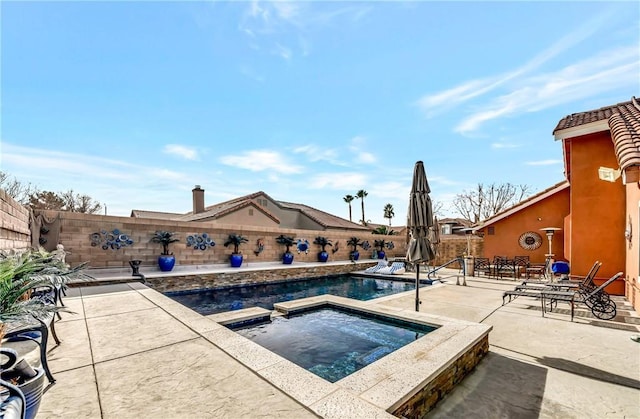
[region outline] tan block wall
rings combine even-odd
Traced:
[[[31,235],[29,227],[29,214],[28,209],[17,202],[2,189],[0,189],[0,250],[23,250],[28,249],[31,245]]]
[[[75,264],[82,262],[89,262],[90,267],[129,267],[128,261],[136,259],[142,260],[142,266],[155,266],[162,249],[162,245],[150,242],[155,230],[166,230],[175,232],[180,241],[171,245],[169,250],[176,255],[176,265],[191,265],[221,263],[227,263],[233,247],[225,248],[223,244],[229,233],[238,233],[250,240],[239,249],[249,263],[281,260],[285,247],[276,242],[275,238],[281,234],[290,235],[297,239],[307,239],[310,245],[308,254],[294,252],[295,261],[311,262],[316,261],[320,247],[313,244],[314,237],[322,235],[330,239],[339,249],[327,248],[330,261],[349,260],[350,247],[345,244],[350,237],[355,236],[372,244],[378,236],[357,230],[328,230],[324,231],[289,229],[203,222],[184,222],[60,212],[61,225],[60,242],[69,253],[66,259],[68,263]],[[117,250],[103,250],[101,246],[91,246],[90,236],[94,233],[104,231],[110,232],[119,229],[121,234],[126,234],[135,242],[131,245]],[[204,251],[196,250],[186,246],[187,235],[207,233],[217,245]],[[387,258],[404,257],[406,250],[405,238],[398,236],[388,236],[395,244],[395,249],[387,252]],[[258,239],[264,240],[264,249],[259,254],[255,254]],[[372,249],[366,252],[359,248],[361,259],[371,258]],[[53,217],[59,212],[53,211],[44,211],[46,217]]]
[[[155,230],[166,230],[175,232],[180,241],[170,245],[170,251],[176,255],[176,265],[190,265],[227,263],[233,247],[225,248],[223,244],[229,233],[238,233],[250,240],[239,248],[248,263],[275,261],[280,260],[286,248],[276,242],[275,238],[282,234],[309,241],[310,245],[308,254],[296,252],[295,246],[291,249],[294,254],[295,261],[308,262],[316,261],[320,247],[312,243],[316,236],[325,236],[333,242],[334,248],[328,247],[330,261],[348,261],[351,249],[345,242],[352,236],[368,241],[373,246],[375,240],[383,237],[358,230],[328,230],[324,231],[252,226],[233,224],[221,224],[217,222],[183,222],[62,212],[44,211],[47,217],[52,218],[59,214],[61,221],[60,242],[68,253],[66,260],[73,265],[82,262],[89,262],[90,267],[129,267],[129,260],[142,259],[142,266],[156,266],[158,257],[162,250],[162,245],[150,242]],[[101,246],[92,246],[90,236],[94,233],[104,231],[110,232],[117,228],[121,233],[128,235],[135,243],[117,250],[103,250]],[[467,238],[463,236],[442,236],[436,264],[439,265],[465,253],[467,246]],[[187,235],[207,233],[217,243],[214,247],[204,251],[196,250],[186,246]],[[394,243],[395,249],[386,250],[387,258],[404,257],[406,253],[406,236],[383,236]],[[482,255],[482,239],[474,236],[470,239],[473,255]],[[359,247],[360,260],[371,259],[374,248],[366,251]],[[255,253],[259,238],[264,244],[264,250],[258,254]]]

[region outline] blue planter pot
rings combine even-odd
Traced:
[[[355,261],[359,260],[359,257],[360,255],[358,251],[352,251],[351,254],[351,259]]]
[[[294,259],[294,255],[291,253],[285,253],[282,260],[283,262],[283,264],[292,264],[292,263]]]
[[[158,259],[158,264],[161,271],[165,272],[170,271],[174,268],[175,262],[175,256],[173,255],[161,255]]]
[[[322,251],[318,253],[318,261],[321,262],[327,262],[329,256],[328,252],[324,251]]]
[[[241,266],[243,261],[243,256],[240,254],[234,254],[230,255],[230,261],[231,267],[236,267],[236,268]]]
[[[34,419],[38,411],[41,401],[44,388],[45,376],[44,370],[41,368],[36,368],[37,375],[26,382],[22,384],[18,385],[18,387],[24,395],[26,402],[26,413],[24,417],[27,419]],[[8,371],[3,373],[3,375],[11,372]],[[3,377],[3,379],[7,377]]]
[[[378,259],[384,259],[385,257],[385,252],[383,251],[378,251],[377,253]]]

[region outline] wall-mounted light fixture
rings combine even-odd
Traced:
[[[621,170],[619,169],[614,169],[606,167],[599,167],[598,172],[599,179],[602,180],[610,182],[615,182],[621,175]]]

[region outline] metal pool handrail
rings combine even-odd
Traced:
[[[462,267],[464,263],[464,259],[461,257],[457,257],[435,268],[427,273],[427,278],[432,280],[431,275],[436,273],[439,270],[452,264],[456,262],[460,263]]]

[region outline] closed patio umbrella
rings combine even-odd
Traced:
[[[429,239],[430,235],[430,229],[433,225],[433,214],[431,202],[429,195],[430,190],[422,161],[418,161],[415,166],[407,216],[407,226],[411,236],[411,240],[409,243],[406,257],[408,262],[416,264],[416,293],[415,310],[419,312],[419,263],[428,262],[434,259],[435,255]]]
[[[433,251],[434,257],[432,261],[435,270],[435,262],[436,258],[439,253],[439,247],[441,242],[440,237],[440,230],[438,220],[434,215],[433,221],[433,225],[431,228],[431,233],[430,238],[431,244]]]

